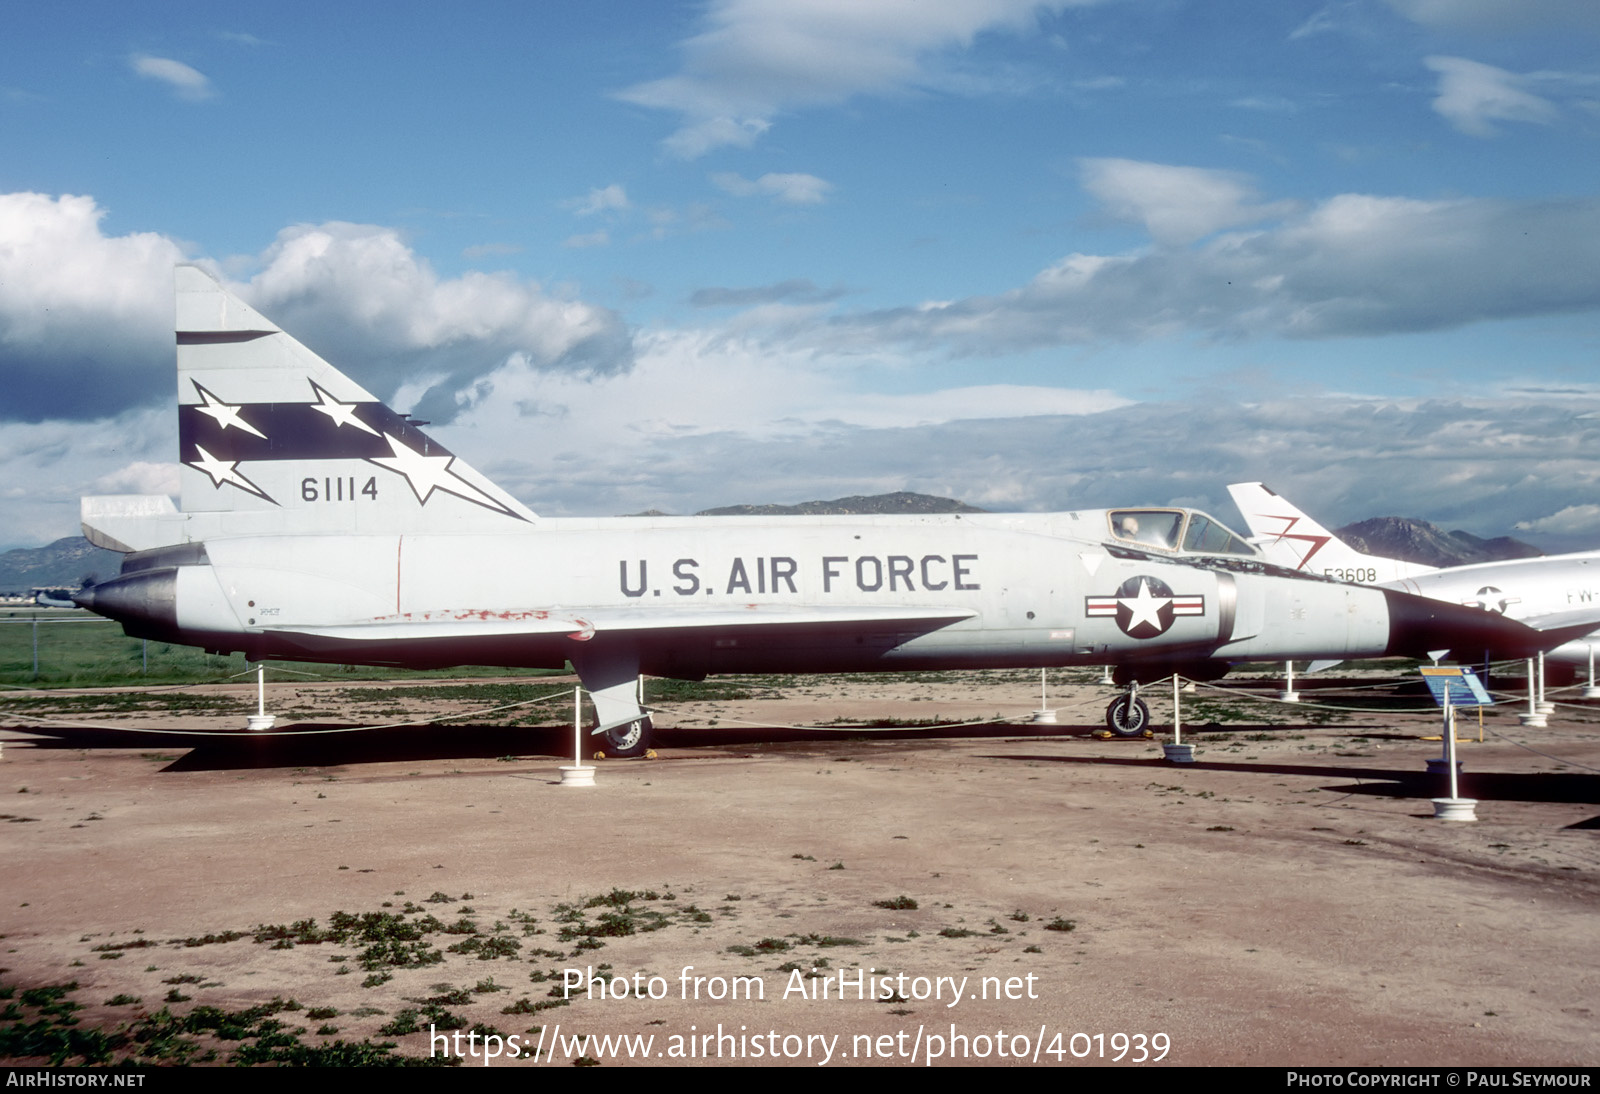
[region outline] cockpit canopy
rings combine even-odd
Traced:
[[[1148,548],[1197,554],[1259,557],[1257,549],[1213,517],[1196,510],[1151,508],[1108,510],[1107,514],[1111,539]]]

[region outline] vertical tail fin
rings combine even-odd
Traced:
[[[1285,499],[1260,483],[1230,484],[1228,490],[1247,525],[1251,536],[1270,561],[1278,565],[1340,580],[1356,581],[1369,584],[1396,581],[1431,571],[1435,568],[1362,553],[1351,548],[1326,528]]]
[[[214,513],[217,532],[348,533],[399,533],[428,530],[487,530],[535,518],[532,512],[387,406],[194,266],[176,269],[176,321],[182,509],[188,514]]]

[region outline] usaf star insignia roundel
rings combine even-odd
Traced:
[[[1177,616],[1196,616],[1204,614],[1204,597],[1200,595],[1176,595],[1166,583],[1155,577],[1140,575],[1124,581],[1114,596],[1086,596],[1086,615],[1091,618],[1114,616],[1119,627],[1125,634],[1137,639],[1151,638],[1163,634]]]

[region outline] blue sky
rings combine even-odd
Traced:
[[[211,4],[11,6],[0,56],[0,460],[0,545],[32,545],[74,532],[80,493],[170,491],[175,481],[170,266],[200,261],[268,315],[398,406],[431,419],[445,442],[544,515],[598,515],[913,489],[1024,511],[1183,501],[1236,521],[1224,485],[1260,478],[1330,523],[1396,512],[1563,549],[1600,544],[1600,7],[1587,0],[1348,0],[1334,3],[1209,0],[723,0],[693,3]]]

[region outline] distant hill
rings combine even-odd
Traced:
[[[696,516],[746,516],[897,514],[979,513],[986,511],[956,500],[903,491],[873,496],[853,496],[826,501],[810,501],[791,506],[775,505],[739,505],[715,508],[698,512]]]
[[[1431,566],[1442,567],[1496,561],[1541,557],[1544,553],[1534,546],[1510,537],[1500,537],[1486,540],[1460,530],[1446,532],[1429,522],[1401,517],[1381,517],[1358,522],[1335,530],[1337,535],[1352,547],[1365,553]]]
[[[44,547],[15,549],[0,554],[0,591],[23,593],[34,587],[78,587],[81,577],[93,573],[101,580],[119,573],[122,557],[119,553],[94,547],[82,536],[62,538]]]

